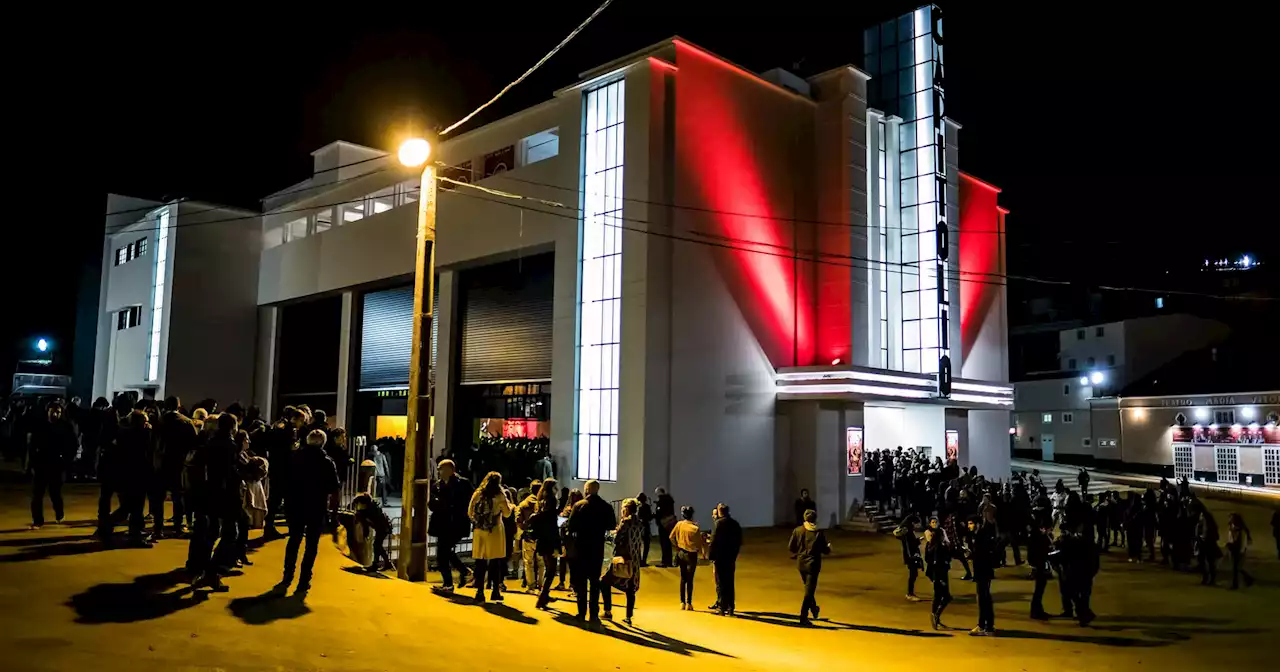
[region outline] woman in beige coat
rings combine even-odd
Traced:
[[[487,570],[501,571],[507,553],[505,528],[503,519],[511,514],[512,506],[502,487],[502,476],[497,472],[489,472],[474,492],[467,511],[473,525],[472,542],[472,556],[475,561],[475,584],[477,588],[476,602],[485,603],[484,589]],[[490,596],[491,601],[501,603],[503,599],[500,591],[495,587]]]

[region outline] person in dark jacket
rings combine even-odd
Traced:
[[[1000,551],[995,524],[985,522],[980,518],[971,518],[968,523],[970,533],[968,554],[972,563],[979,610],[978,624],[969,634],[978,636],[994,634],[994,612],[991,587],[998,559],[997,555]]]
[[[321,430],[313,430],[307,435],[306,444],[292,454],[290,489],[286,496],[288,509],[289,537],[286,548],[283,578],[275,589],[282,593],[292,582],[300,548],[304,539],[306,545],[302,560],[301,575],[294,595],[304,595],[309,591],[319,541],[325,529],[329,498],[340,488],[337,470],[331,459],[323,452],[328,436]]]
[[[567,524],[574,539],[576,560],[572,575],[578,605],[577,616],[579,620],[587,620],[589,606],[591,623],[599,623],[599,604],[601,589],[600,580],[604,558],[605,535],[617,527],[616,515],[611,505],[599,496],[600,483],[594,479],[584,485],[585,498],[573,507]]]
[[[933,598],[931,608],[931,619],[933,630],[940,630],[945,628],[940,619],[943,612],[952,599],[949,587],[949,572],[953,550],[936,518],[931,518],[929,525],[924,532],[925,547],[923,558],[926,576],[933,582]]]
[[[182,483],[182,474],[187,456],[197,447],[198,432],[193,421],[180,411],[181,403],[177,397],[169,396],[164,403],[165,410],[158,423],[160,461],[159,470],[152,489],[151,497],[153,510],[163,511],[163,503],[167,494],[172,499],[173,526],[175,533],[181,534],[184,530],[183,520],[186,513]],[[162,515],[153,517],[153,534],[158,540],[164,533],[164,519]]]
[[[735,581],[736,561],[741,549],[743,537],[741,525],[730,516],[730,507],[722,503],[717,506],[718,515],[712,531],[709,549],[709,557],[713,563],[717,597],[716,603],[719,614],[733,616],[735,609]]]
[[[916,596],[914,589],[919,570],[923,564],[920,551],[920,541],[914,532],[919,519],[915,514],[910,514],[892,534],[901,542],[903,563],[908,569],[908,576],[906,597],[908,601],[919,602],[920,598]]]
[[[670,540],[671,531],[677,522],[674,499],[662,486],[655,489],[656,496],[654,516],[658,526],[657,533],[661,551],[661,561],[658,566],[664,568],[673,567],[673,549]]]
[[[437,466],[439,478],[431,486],[428,505],[430,513],[428,534],[437,538],[437,563],[443,580],[442,591],[451,593],[454,589],[452,569],[456,567],[460,574],[459,585],[466,587],[468,571],[455,552],[455,545],[470,533],[470,521],[468,517],[468,509],[474,489],[469,481],[456,473],[455,462],[445,458]]]
[[[392,530],[392,526],[390,518],[368,493],[360,493],[354,497],[351,504],[355,520],[374,532],[373,549],[373,563],[365,570],[374,573],[395,569],[394,565],[390,559],[386,544]]]
[[[192,583],[193,588],[207,587],[215,591],[225,590],[219,575],[220,570],[228,570],[235,560],[233,550],[237,545],[235,520],[239,517],[240,503],[240,480],[236,462],[239,449],[235,439],[239,424],[230,413],[207,418],[206,424],[213,423],[215,428],[189,457],[186,464],[188,486],[188,501],[195,513],[194,526],[189,544],[187,568],[195,577]]]
[[[152,443],[152,429],[145,412],[136,410],[129,413],[125,424],[115,438],[115,449],[118,455],[118,465],[120,477],[120,494],[123,508],[129,519],[128,539],[131,547],[150,548],[151,544],[144,537],[145,526],[143,512],[146,501],[148,482],[151,471]]]
[[[538,493],[535,510],[529,521],[528,530],[535,541],[535,552],[542,560],[546,573],[540,587],[540,593],[536,607],[543,610],[550,604],[550,594],[557,556],[562,550],[559,526],[559,503],[556,496],[557,488],[555,478],[546,478]]]
[[[789,551],[796,560],[801,579],[805,587],[805,592],[800,615],[801,625],[811,625],[809,614],[815,619],[819,618],[820,607],[816,602],[816,592],[823,556],[831,553],[831,547],[822,531],[817,528],[817,512],[811,509],[804,513],[804,522],[793,531],[789,543]]]
[[[54,400],[46,404],[46,419],[34,425],[27,437],[28,449],[27,469],[33,475],[33,482],[31,498],[32,529],[38,529],[44,525],[43,503],[45,492],[49,494],[57,523],[61,524],[64,517],[64,509],[61,491],[64,471],[76,452],[77,439],[73,425],[63,417],[64,412],[60,401]]]
[[[643,544],[643,556],[640,560],[640,566],[644,567],[648,566],[648,558],[652,535],[651,528],[654,517],[653,511],[646,494],[642,492],[637,495],[638,510],[637,515],[641,528]]]
[[[810,492],[806,489],[802,489],[799,496],[793,504],[795,525],[802,526],[804,521],[804,512],[811,510],[816,510],[816,504],[810,495]]]
[[[287,406],[282,410],[280,419],[265,432],[266,453],[270,466],[267,513],[264,525],[264,539],[269,540],[282,537],[276,526],[276,520],[290,486],[290,465],[292,461],[292,455],[298,443],[298,431],[304,425],[305,416],[292,406]]]
[[[1047,583],[1052,575],[1049,559],[1052,543],[1052,528],[1037,524],[1028,540],[1027,557],[1035,583],[1030,608],[1030,618],[1038,620],[1049,620],[1049,615],[1043,606],[1043,597]]]

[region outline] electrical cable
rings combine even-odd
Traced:
[[[494,103],[506,93],[527,78],[535,71],[548,61],[610,5],[613,0],[605,0],[600,6],[558,44],[531,67],[513,81],[508,84],[489,100],[456,122],[446,128],[437,135],[444,136],[463,124]]]

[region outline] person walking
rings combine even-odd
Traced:
[[[559,526],[559,508],[556,496],[556,481],[552,478],[547,478],[543,483],[539,492],[536,509],[530,521],[529,529],[536,546],[535,551],[541,560],[546,572],[541,585],[540,594],[536,606],[540,609],[544,609],[550,604],[550,593],[557,564],[557,557],[561,554],[563,547],[561,540]]]
[[[1246,587],[1252,586],[1254,582],[1253,576],[1242,567],[1246,550],[1252,543],[1251,533],[1240,514],[1234,512],[1229,515],[1227,528],[1226,545],[1231,558],[1232,566],[1232,590],[1238,589],[1240,580],[1242,576]]]
[[[908,569],[908,574],[906,600],[914,602],[922,601],[916,595],[914,590],[919,570],[923,565],[920,549],[920,541],[915,532],[915,528],[918,522],[918,516],[911,514],[893,531],[893,536],[899,540],[901,545],[903,563]]]
[[[502,477],[497,471],[490,471],[469,499],[468,514],[473,526],[472,556],[475,561],[475,602],[485,604],[486,575],[496,573],[494,584],[489,598],[499,604],[503,602],[503,597],[498,585],[503,582],[504,561],[507,556],[507,540],[505,520],[512,512],[513,507],[502,487]]]
[[[30,507],[32,518],[31,529],[40,529],[44,524],[44,497],[47,492],[52,504],[56,524],[62,524],[64,517],[64,504],[62,496],[63,475],[68,463],[75,455],[78,440],[73,426],[64,417],[64,410],[59,400],[52,400],[46,404],[45,419],[32,427],[26,438],[28,448],[26,469],[33,477]]]
[[[436,537],[437,566],[443,581],[440,591],[451,594],[454,589],[452,569],[456,568],[460,572],[459,585],[465,587],[468,583],[467,576],[469,572],[454,550],[458,542],[470,533],[470,520],[468,512],[473,490],[470,482],[456,473],[455,462],[446,458],[437,465],[439,478],[431,484],[428,507],[430,512],[428,535]]]
[[[716,588],[716,607],[719,614],[733,616],[736,604],[736,561],[741,549],[743,538],[742,529],[739,523],[730,516],[730,506],[722,503],[718,507],[718,515],[710,538],[709,556],[713,566]]]
[[[283,592],[292,582],[300,548],[305,538],[305,550],[302,560],[301,574],[294,594],[305,596],[310,588],[314,563],[320,539],[325,530],[329,498],[339,490],[340,484],[337,468],[324,451],[328,438],[324,430],[314,429],[307,434],[305,446],[293,452],[290,466],[290,489],[285,498],[289,528],[289,535],[286,547],[283,577],[277,589]]]
[[[994,613],[991,586],[997,561],[996,555],[999,551],[996,526],[977,518],[971,518],[968,523],[969,535],[969,555],[972,565],[979,609],[978,625],[969,634],[976,636],[988,636],[994,634]]]
[[[1220,535],[1216,521],[1206,507],[1196,501],[1199,512],[1199,516],[1196,526],[1196,554],[1202,577],[1201,585],[1216,586],[1216,576],[1217,562],[1221,555],[1221,551],[1218,545]]]
[[[658,566],[664,568],[673,567],[673,551],[670,539],[670,534],[676,523],[675,504],[674,499],[663,487],[659,487],[655,489],[656,498],[654,515],[658,525],[658,536],[661,552],[661,560]]]
[[[640,520],[638,516],[639,503],[637,499],[626,499],[621,506],[622,518],[614,535],[614,553],[609,567],[602,578],[603,616],[605,620],[612,620],[612,590],[615,586],[624,593],[626,600],[626,610],[623,622],[628,625],[632,624],[636,596],[640,583],[640,565],[644,544],[644,540]]]
[[[811,625],[810,614],[814,620],[819,618],[820,608],[816,601],[816,591],[824,554],[829,555],[832,549],[824,534],[816,525],[817,517],[816,511],[811,509],[804,513],[803,523],[794,529],[789,541],[788,547],[791,554],[797,561],[797,565],[805,591],[800,614],[801,625]]]
[[[599,602],[601,589],[600,580],[604,554],[605,537],[609,531],[615,529],[617,522],[612,506],[599,496],[600,483],[594,479],[584,485],[585,498],[573,506],[568,523],[573,540],[576,560],[572,575],[577,602],[577,618],[586,621],[589,611],[591,623],[599,623]]]
[[[802,526],[804,521],[804,512],[811,510],[816,510],[816,504],[811,497],[808,489],[801,489],[799,496],[793,503],[795,526]]]
[[[682,520],[673,527],[669,538],[676,550],[676,561],[680,571],[680,580],[679,587],[682,610],[694,611],[693,598],[694,579],[700,555],[704,542],[703,534],[694,519],[695,510],[689,506],[683,506],[681,510]]]
[[[935,517],[930,519],[929,527],[924,530],[925,547],[923,560],[925,565],[926,576],[933,582],[933,598],[931,608],[931,623],[934,630],[940,630],[945,628],[941,621],[941,617],[945,609],[953,599],[949,588],[949,572],[952,555],[952,549],[943,530],[939,526],[938,519]]]
[[[1090,475],[1086,469],[1082,467],[1077,474],[1077,482],[1080,489],[1080,495],[1083,496],[1088,494],[1089,483],[1091,479]]]

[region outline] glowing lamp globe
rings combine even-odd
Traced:
[[[39,338],[36,343],[36,348],[41,352],[46,352],[49,348],[49,344],[46,338]]]
[[[430,156],[431,147],[427,140],[420,138],[414,138],[405,141],[400,147],[398,153],[399,160],[405,167],[418,167],[424,165]]]

